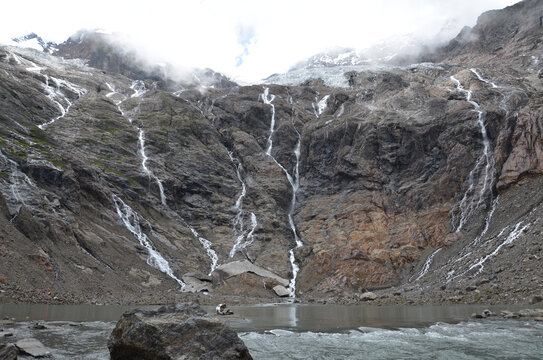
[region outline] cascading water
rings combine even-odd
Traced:
[[[323,114],[327,107],[327,102],[330,95],[328,95],[324,96],[320,101],[318,98],[318,94],[315,98],[315,103],[312,103],[312,108],[313,106],[314,113],[317,118],[321,115]]]
[[[294,152],[296,159],[296,163],[294,169],[294,177],[291,176],[284,166],[281,165],[271,154],[272,147],[271,134],[268,140],[268,147],[265,153],[270,156],[273,160],[284,172],[292,188],[292,193],[291,206],[288,215],[289,224],[293,233],[295,241],[295,247],[289,250],[289,259],[292,269],[292,278],[289,283],[289,296],[293,299],[296,295],[296,279],[299,271],[299,267],[296,263],[294,249],[303,246],[303,244],[297,233],[293,218],[293,214],[296,203],[296,194],[299,187],[299,162],[300,156],[301,136],[295,126],[294,128],[297,135],[297,142],[295,146]],[[268,95],[268,88],[264,88],[264,92],[261,96],[264,102],[272,106],[272,111],[271,128],[275,127],[275,108],[271,102],[274,98],[274,95],[271,95],[271,100],[267,103]]]
[[[275,107],[272,103],[275,98],[275,95],[271,95],[269,98],[269,88],[265,88],[263,93],[261,96],[264,103],[270,105],[272,109],[272,113],[270,125],[270,133],[267,141],[265,154],[271,156],[271,151],[273,143],[272,139],[275,129],[274,131],[275,125]]]
[[[45,78],[45,82],[42,86],[47,94],[47,97],[59,108],[60,114],[47,122],[38,126],[41,130],[45,130],[47,126],[64,117],[68,112],[72,104],[72,103],[64,92],[68,91],[74,94],[79,98],[88,92],[87,90],[66,80],[58,79],[52,76],[46,74],[42,74]],[[12,58],[15,60],[18,65],[26,66],[25,70],[29,72],[41,74],[42,71],[46,69],[45,67],[41,67],[29,60],[20,58],[13,53],[10,53]],[[50,79],[55,83],[55,87],[50,85]]]
[[[491,194],[494,180],[494,160],[490,150],[490,143],[484,122],[483,113],[478,103],[472,100],[472,94],[471,90],[467,90],[461,85],[460,81],[453,76],[449,77],[456,85],[457,90],[464,94],[468,102],[474,106],[474,111],[478,114],[477,119],[477,123],[480,127],[483,140],[483,152],[477,160],[474,167],[469,174],[468,179],[468,187],[461,200],[451,211],[452,223],[455,228],[455,232],[460,232],[469,219],[485,200],[488,195]],[[455,214],[456,207],[461,215],[457,221]],[[476,186],[480,186],[480,190],[477,194]]]
[[[239,226],[239,230],[243,233],[243,208],[242,210],[243,204],[243,199],[246,195],[246,186],[244,180],[243,182],[242,173],[243,169],[240,161],[236,167],[237,176],[242,186],[242,190],[239,197],[236,199],[235,207],[238,211],[235,220],[234,225]],[[235,164],[235,160],[230,152],[229,154],[232,162]]]
[[[510,244],[514,241],[533,224],[529,223],[523,226],[524,221],[519,221],[509,233],[507,237],[490,253],[482,257],[477,261],[473,263],[464,271],[454,276],[455,271],[453,270],[449,271],[447,278],[447,283],[466,274],[475,268],[479,268],[477,274],[481,273],[484,268],[484,263],[493,257],[497,255],[500,250],[505,246]],[[501,230],[497,235],[492,237],[483,244],[485,246],[490,246],[491,243],[502,238],[509,228],[509,224]],[[492,209],[487,218],[488,221],[482,234],[473,241],[479,242],[488,229],[488,223],[497,205],[498,201],[495,201]],[[472,252],[468,252],[459,259],[456,260],[455,263],[467,257]],[[528,216],[532,214],[538,208],[534,208]]]
[[[147,91],[147,89],[144,82],[140,80],[136,80],[131,84],[130,88],[134,91],[132,95],[130,96],[133,98],[138,97],[142,97]]]
[[[292,187],[292,192],[291,207],[288,215],[289,223],[293,232],[296,244],[296,248],[303,246],[303,244],[298,235],[296,229],[293,218],[293,213],[295,209],[296,201],[296,194],[298,190],[299,186],[299,162],[300,156],[301,136],[299,132],[294,128],[296,132],[298,137],[294,152],[296,158],[295,171],[295,176],[293,180],[291,176],[289,180]],[[289,258],[292,265],[293,272],[293,276],[289,284],[289,297],[295,297],[296,285],[296,280],[299,268],[295,262],[294,249],[289,250]],[[288,173],[286,170],[287,178],[289,178]]]
[[[471,265],[465,273],[466,273],[478,267],[477,273],[481,273],[484,268],[484,263],[493,257],[497,255],[500,250],[505,246],[512,243],[514,241],[525,231],[529,228],[531,224],[527,224],[522,227],[523,221],[519,221],[503,242],[499,245],[496,248],[493,252],[481,258],[475,263]]]
[[[478,244],[479,242],[487,232],[489,228],[490,222],[494,213],[499,202],[499,196],[497,196],[493,202],[490,210],[485,220],[485,225],[482,231],[478,237],[474,239],[472,246]]]
[[[142,160],[142,168],[147,175],[155,180],[158,186],[162,205],[166,205],[166,198],[163,185],[161,181],[146,165],[148,158],[145,152],[145,137],[144,133],[143,128],[139,128],[138,137],[139,142],[140,146],[140,153]]]
[[[120,106],[125,99],[126,101],[126,96],[122,94],[117,92],[113,86],[112,84],[106,83],[106,85],[110,91],[110,92],[105,95],[105,96],[109,98],[113,98],[113,96],[117,96],[118,100],[114,100],[114,102],[122,116],[125,117],[125,113],[124,112]],[[131,119],[129,119],[129,120],[131,124]]]
[[[161,180],[147,167],[147,163],[148,157],[145,151],[145,134],[142,127],[138,127],[138,134],[139,152],[142,159],[141,165],[144,173],[155,180],[159,188],[161,203],[167,208],[167,200]],[[183,219],[181,219],[203,246],[212,262],[210,275],[215,269],[218,262],[218,257],[215,251],[211,247],[212,243],[208,240],[202,237]],[[132,124],[133,122],[132,118],[126,115],[122,109],[121,105],[127,98],[127,97],[117,92],[111,84],[107,83],[106,84],[110,91],[105,97],[112,98],[115,96],[118,99],[114,101],[120,113],[124,117]],[[142,81],[138,80],[133,82],[130,88],[134,91],[130,98],[142,97],[147,91],[145,85]]]
[[[211,267],[211,269],[209,275],[211,275],[216,268],[218,264],[218,257],[216,253],[211,247],[212,243],[208,240],[200,236],[198,232],[193,228],[189,226],[188,226],[193,235],[197,238],[204,248],[212,262]]]
[[[489,228],[490,222],[492,218],[497,206],[499,202],[499,195],[493,202],[490,210],[485,219],[485,225],[483,229],[479,235],[469,244],[464,247],[459,253],[460,257],[456,259],[453,263],[457,263],[459,262],[471,254],[471,251],[468,251],[469,249],[478,244],[487,232]],[[498,237],[502,235],[499,233]]]
[[[143,127],[138,127],[138,135],[139,151],[141,158],[141,165],[142,169],[147,176],[155,180],[159,189],[161,203],[166,206],[166,198],[163,185],[161,181],[147,166],[148,157],[145,151],[145,135]],[[132,125],[133,121],[132,118],[126,116],[121,106],[126,99],[126,96],[118,93],[111,84],[107,83],[106,84],[110,90],[110,93],[106,94],[106,97],[111,98],[116,95],[117,99],[115,103],[122,116],[126,118]],[[142,97],[147,91],[145,84],[139,80],[133,82],[130,88],[134,91],[130,98]]]
[[[436,254],[440,252],[443,248],[438,248],[429,256],[428,257],[423,266],[417,277],[414,281],[417,281],[427,274],[433,262],[433,260]],[[409,279],[410,283],[411,281],[414,276]]]
[[[475,166],[470,173],[468,178],[469,184],[468,188],[458,206],[460,210],[460,219],[457,227],[455,231],[459,232],[473,213],[483,203],[488,192],[492,191],[492,187],[494,176],[494,159],[490,154],[490,144],[483,118],[483,113],[480,109],[480,105],[471,99],[472,95],[471,91],[464,89],[459,80],[451,75],[451,80],[455,83],[458,90],[465,94],[467,101],[474,106],[474,110],[478,115],[477,122],[481,129],[481,133],[483,138],[483,152],[477,161]],[[491,209],[487,215],[485,221],[485,225],[481,233],[475,238],[473,242],[463,248],[460,252],[460,257],[456,259],[453,263],[457,263],[471,254],[470,248],[478,244],[488,230],[491,219],[498,203],[498,197],[492,203]],[[428,272],[434,257],[442,248],[438,248],[427,259],[415,281],[419,280]],[[469,70],[481,81],[492,86],[494,88],[498,88],[495,84],[485,79],[474,69]],[[481,189],[477,196],[475,187],[482,181]],[[448,280],[451,281],[455,271],[451,270],[448,274]],[[482,179],[474,179],[481,172],[483,173]],[[452,217],[453,227],[456,222],[452,211]],[[448,262],[445,266],[450,265]]]
[[[28,176],[18,169],[19,167],[16,162],[10,159],[0,151],[0,167],[1,173],[9,175],[9,180],[6,184],[4,180],[0,180],[0,190],[6,202],[10,216],[11,216],[10,222],[13,222],[18,215],[23,204],[25,205],[22,193],[30,193],[35,186]]]
[[[235,240],[234,244],[228,256],[232,258],[235,254],[237,252],[251,244],[254,240],[253,234],[257,224],[256,215],[250,211],[251,228],[248,232],[245,228],[244,221],[245,212],[243,209],[243,200],[246,195],[246,185],[243,179],[243,168],[241,162],[235,158],[231,152],[229,152],[230,159],[235,166],[238,179],[242,186],[242,190],[236,201],[235,206],[237,213],[234,219],[233,229]],[[235,165],[237,160],[237,166]],[[246,242],[243,242],[244,238]]]
[[[62,90],[62,86],[63,87],[76,94],[78,99],[85,94],[86,94],[87,90],[74,84],[67,81],[44,75],[45,79],[45,84],[43,84],[44,89],[47,93],[47,97],[54,103],[57,105],[61,113],[60,115],[43,124],[37,126],[42,130],[45,130],[46,127],[52,124],[66,115],[73,104],[65,94]],[[50,86],[50,78],[55,83],[55,87]]]
[[[173,279],[180,285],[183,291],[185,287],[185,283],[175,276],[168,262],[154,247],[151,241],[143,231],[140,224],[140,215],[135,212],[132,208],[125,203],[117,196],[112,195],[115,204],[117,213],[120,219],[128,230],[134,235],[139,242],[141,246],[145,247],[148,251],[149,255],[147,259],[147,264],[166,274]]]
[[[483,78],[476,69],[472,68],[469,70],[476,75],[479,80],[487,84],[491,85],[492,88],[498,88],[498,86],[494,83],[489,80]]]

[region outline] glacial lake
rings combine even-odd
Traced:
[[[223,317],[238,333],[256,359],[541,359],[543,352],[543,324],[527,318],[507,320],[497,318],[470,320],[470,314],[488,308],[495,312],[507,309],[513,311],[534,306],[427,305],[419,306],[327,305],[282,304],[266,304],[268,305],[232,306],[235,316]],[[56,359],[110,359],[106,344],[109,334],[122,313],[135,307],[120,306],[72,305],[20,305],[0,304],[0,318],[15,318],[15,324],[3,327],[14,334],[13,341],[27,337],[35,337],[47,346]],[[33,321],[43,321],[47,328],[42,331],[29,328]],[[214,307],[202,307],[209,312],[214,312]]]

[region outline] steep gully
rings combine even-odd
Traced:
[[[149,252],[148,264],[158,269],[172,278],[181,285],[183,291],[185,287],[185,283],[174,275],[168,263],[158,251],[154,247],[151,240],[142,232],[139,219],[144,219],[114,194],[113,199],[116,206],[117,213],[125,226]],[[145,135],[143,126],[137,127],[138,133],[139,152],[141,157],[141,165],[142,169],[147,176],[155,180],[159,188],[161,204],[167,208],[167,200],[161,180],[147,166],[148,157],[145,151]],[[210,275],[214,271],[218,263],[218,256],[211,247],[211,242],[200,236],[198,232],[181,219],[191,232],[199,241],[206,251],[211,261]],[[105,96],[109,98],[116,97],[115,104],[121,115],[127,119],[133,125],[133,119],[125,114],[122,108],[122,104],[128,97],[115,91],[114,87],[110,83],[105,83],[110,92]],[[142,81],[134,81],[131,86],[133,93],[129,98],[140,98],[137,108],[139,109],[143,95],[147,92],[145,85]]]
[[[0,183],[0,188],[6,201],[11,218],[10,220],[11,224],[15,220],[19,213],[21,208],[25,203],[24,194],[30,194],[35,186],[28,176],[20,170],[16,162],[10,159],[0,150],[1,169],[2,173],[9,174],[9,184]]]
[[[272,154],[273,140],[272,138],[275,130],[275,105],[272,103],[276,96],[269,94],[269,88],[264,88],[264,91],[261,95],[262,100],[265,104],[270,105],[271,109],[270,133],[267,142],[266,151],[266,155],[270,156],[274,162],[278,165],[285,174],[292,189],[292,195],[290,208],[288,214],[288,219],[295,241],[295,246],[289,250],[289,260],[291,264],[292,273],[292,277],[289,284],[289,296],[293,299],[296,295],[296,281],[298,273],[300,269],[296,261],[294,250],[296,248],[302,247],[303,243],[299,237],[296,228],[293,218],[293,214],[296,206],[296,194],[299,188],[300,183],[299,174],[301,135],[294,125],[293,118],[293,113],[291,118],[293,126],[297,136],[297,141],[293,151],[296,161],[293,171],[293,177],[285,167],[278,162]],[[329,96],[325,96],[318,104],[319,114],[326,108],[326,102]],[[289,96],[289,101],[292,106],[292,98]],[[294,112],[294,107],[292,111]]]
[[[241,192],[235,203],[235,208],[237,212],[233,222],[234,243],[229,253],[229,257],[232,258],[239,251],[245,249],[253,243],[254,239],[254,232],[258,224],[256,216],[254,212],[250,212],[251,229],[246,229],[244,220],[245,214],[243,207],[243,200],[246,195],[246,185],[243,176],[243,167],[240,161],[233,156],[232,152],[228,152],[230,159],[236,168],[236,172],[238,179],[242,186]]]
[[[18,56],[12,52],[8,52],[9,57],[6,61],[12,59],[27,72],[35,74],[43,75],[44,81],[41,85],[46,94],[47,98],[58,107],[60,114],[54,117],[45,123],[38,125],[39,129],[44,130],[49,126],[66,115],[73,103],[69,98],[70,94],[78,99],[89,91],[86,89],[66,80],[54,77],[41,72],[48,69],[45,67],[41,67],[32,61]],[[12,223],[18,215],[22,206],[25,205],[25,198],[31,201],[37,188],[30,178],[23,172],[19,169],[19,165],[14,161],[10,159],[0,150],[0,158],[3,162],[2,167],[2,172],[9,174],[9,185],[0,184],[2,188],[2,193],[6,200],[11,217],[10,222]],[[29,132],[27,128],[17,123],[25,132]],[[51,86],[50,81],[54,81],[55,87]]]
[[[237,253],[247,249],[255,240],[254,233],[258,225],[257,217],[255,213],[246,211],[243,207],[243,201],[247,194],[247,186],[244,179],[244,169],[241,160],[235,157],[233,151],[227,150],[229,158],[236,170],[236,176],[241,185],[241,191],[235,202],[234,206],[236,213],[232,223],[233,245],[227,257],[232,258]],[[214,120],[216,116],[213,112],[216,100],[223,100],[231,93],[227,93],[216,98],[211,99],[210,105],[205,110],[202,110],[203,103],[197,105],[186,99],[182,99],[188,102],[194,108],[200,112],[205,117],[207,113],[211,115]],[[179,97],[184,91],[183,89],[174,92],[172,95]],[[246,220],[250,220],[250,228],[246,226]]]
[[[484,112],[480,109],[480,105],[472,99],[472,91],[465,89],[457,78],[451,75],[450,79],[456,86],[457,90],[463,94],[468,102],[475,107],[473,111],[477,112],[477,125],[479,125],[483,142],[483,150],[469,174],[468,179],[468,187],[459,203],[451,209],[451,223],[456,233],[460,232],[470,218],[492,194],[495,175],[495,161],[490,148],[490,142],[484,120]],[[472,270],[477,269],[477,273],[481,273],[484,268],[484,263],[498,253],[503,246],[511,243],[518,238],[521,233],[527,230],[530,224],[522,226],[523,221],[519,221],[501,243],[500,241],[493,251],[470,264],[462,266],[467,269],[455,275],[456,270],[452,269],[447,272],[446,283],[463,277]],[[462,248],[456,259],[451,259],[442,267],[444,268],[462,261],[472,254],[471,248],[477,245],[486,234],[489,228],[491,220],[499,202],[499,195],[491,203],[490,209],[485,217],[484,226],[481,232],[473,241]],[[409,280],[410,282],[419,280],[428,273],[435,257],[443,248],[437,248],[427,258],[419,273],[412,276]],[[486,79],[475,69],[471,67],[470,72],[474,74],[478,80],[494,89],[500,88],[493,82]],[[507,225],[495,238],[500,239],[508,229]],[[457,210],[460,214],[458,221],[456,214]],[[506,111],[506,106],[502,104]],[[481,188],[478,192],[477,187]]]
[[[27,71],[43,75],[45,79],[45,83],[42,85],[47,94],[47,96],[59,109],[61,114],[53,118],[47,122],[37,126],[43,130],[48,126],[52,124],[66,115],[73,104],[67,96],[66,91],[74,93],[78,98],[87,93],[87,90],[68,81],[60,79],[41,73],[46,68],[40,67],[30,60],[18,58],[14,53],[13,55],[19,64],[27,66],[26,69]],[[50,80],[54,81],[55,87],[50,85]]]

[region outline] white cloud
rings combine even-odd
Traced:
[[[332,46],[342,46],[360,49],[388,37],[410,33],[428,36],[436,34],[450,18],[458,20],[452,30],[457,31],[464,25],[473,26],[480,12],[513,4],[517,0],[388,0],[384,1],[342,0],[277,0],[273,1],[249,0],[122,1],[98,0],[88,2],[39,0],[20,2],[11,1],[2,4],[3,19],[0,23],[0,42],[8,38],[34,32],[50,40],[61,42],[81,28],[100,28],[124,33],[126,41],[139,48],[146,57],[153,61],[167,61],[177,65],[204,67],[209,67],[245,81],[255,81],[276,72],[284,72],[296,62]],[[240,29],[251,32],[252,38],[246,43],[240,43]],[[240,54],[244,54],[242,65],[238,66]]]

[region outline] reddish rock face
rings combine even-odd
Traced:
[[[300,291],[336,292],[338,288],[343,292],[358,291],[364,288],[380,287],[396,283],[399,279],[396,272],[408,264],[416,262],[420,257],[420,250],[428,246],[437,247],[443,246],[450,230],[449,207],[428,209],[418,212],[405,208],[397,213],[387,213],[388,208],[382,202],[373,202],[356,193],[339,203],[335,197],[325,197],[317,203],[304,207],[303,211],[318,215],[303,222],[299,228],[302,239],[310,239],[314,256],[302,260],[302,270],[300,276]],[[325,278],[329,276],[335,280],[318,281],[318,288],[314,287],[316,273]],[[340,278],[343,283],[341,287],[337,287]]]
[[[338,295],[361,291],[366,288],[380,286],[393,283],[398,280],[396,274],[390,269],[376,261],[365,260],[359,257],[362,255],[357,255],[357,258],[348,258],[354,253],[359,252],[351,248],[340,248],[332,250],[319,252],[311,260],[304,264],[304,272],[300,275],[299,290],[302,293],[311,293],[315,295],[321,294]]]

